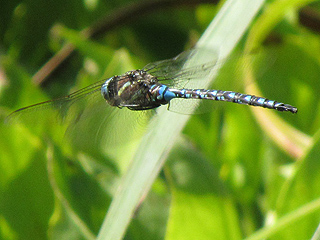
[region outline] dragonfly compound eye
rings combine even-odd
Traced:
[[[101,93],[102,95],[106,101],[110,101],[114,96],[114,89],[113,84],[114,86],[115,77],[110,77],[112,78],[107,79],[103,85],[101,87]]]

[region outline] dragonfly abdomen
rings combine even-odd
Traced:
[[[205,99],[218,101],[235,102],[233,103],[243,104],[261,107],[265,108],[274,109],[280,111],[288,111],[293,113],[297,113],[297,108],[290,105],[279,102],[261,97],[230,91],[216,90],[194,89],[170,89],[170,88],[166,91],[165,95],[170,96],[170,100],[173,98],[184,98],[201,99]]]

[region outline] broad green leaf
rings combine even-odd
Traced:
[[[170,209],[170,215],[167,230],[166,239],[241,239],[241,235],[239,218],[236,209],[235,204],[230,197],[226,187],[219,177],[219,173],[210,165],[206,159],[202,158],[200,153],[194,150],[187,145],[181,142],[178,147],[173,149],[168,160],[168,169],[166,172],[170,181],[170,188],[172,192],[172,201]]]

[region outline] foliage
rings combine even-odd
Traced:
[[[302,25],[302,11],[313,11],[319,14],[320,6],[318,2],[302,9],[306,1],[272,1],[265,5],[238,46],[238,52],[259,47],[263,52],[259,55],[257,79],[252,85],[245,81],[242,88],[242,73],[229,66],[225,66],[213,87],[220,87],[226,90],[253,91],[251,85],[264,96],[297,106],[299,110],[298,114],[280,113],[270,110],[226,103],[209,105],[209,112],[191,117],[179,138],[171,143],[172,151],[163,153],[167,161],[148,194],[134,213],[124,239],[263,239],[307,239],[312,237],[319,223],[319,183],[319,135],[320,117],[319,104],[320,78],[319,37],[317,33]],[[82,30],[106,15],[121,14],[122,7],[127,4],[140,5],[139,1],[104,2],[100,1],[61,1],[49,2],[37,1],[8,1],[1,7],[0,100],[2,121],[11,112],[19,108],[64,95],[100,80],[135,68],[139,68],[150,62],[172,57],[194,45],[221,7],[210,4],[200,4],[193,8],[184,6],[131,16],[131,20],[119,23],[93,39],[88,39]],[[128,141],[127,128],[118,133],[121,142],[111,147],[102,144],[95,148],[95,141],[88,141],[80,147],[62,137],[65,129],[49,117],[45,119],[43,114],[34,112],[33,124],[22,122],[7,124],[0,122],[0,215],[0,239],[93,239],[97,236],[109,207],[128,168],[134,165],[130,162],[138,149],[140,137],[136,136]],[[34,74],[67,43],[75,44],[75,52],[40,85],[33,82],[42,78]],[[83,127],[79,135],[89,136],[90,128]]]

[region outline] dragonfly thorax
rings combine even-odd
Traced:
[[[108,104],[121,108],[126,107],[132,110],[144,110],[149,109],[156,108],[163,104],[167,104],[168,103],[156,97],[159,95],[159,89],[163,88],[163,86],[167,87],[159,83],[156,77],[153,76],[145,71],[141,70],[133,70],[119,76],[114,76],[110,78],[102,85],[101,90],[102,95],[105,99]]]

